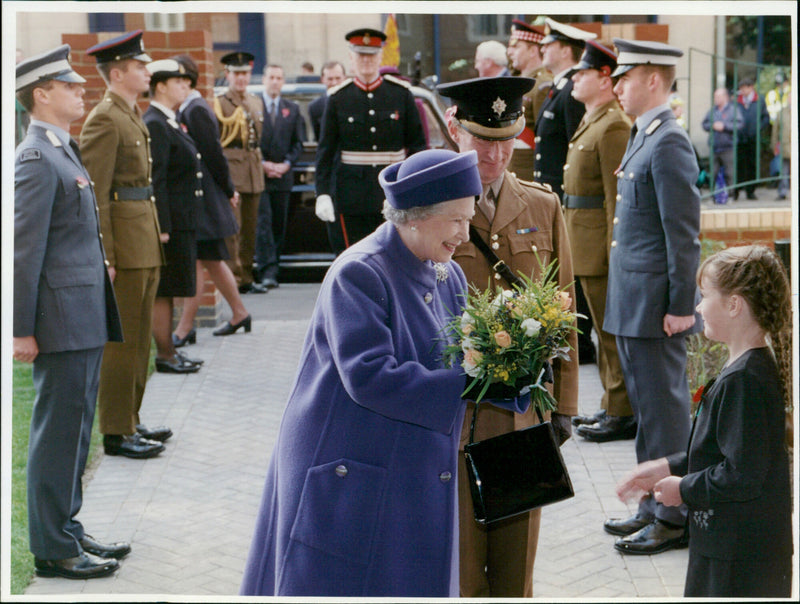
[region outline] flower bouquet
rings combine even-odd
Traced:
[[[462,395],[480,402],[487,394],[492,398],[513,398],[529,387],[532,403],[543,413],[556,409],[556,401],[543,384],[552,380],[551,359],[558,358],[570,361],[568,339],[570,332],[577,331],[576,317],[580,315],[571,311],[572,301],[568,293],[556,283],[557,264],[554,260],[547,268],[543,264],[540,278],[535,280],[522,276],[524,287],[516,287],[512,290],[481,291],[474,287],[466,294],[466,309],[445,327],[450,343],[444,349],[445,366],[451,367],[458,362],[472,379]]]

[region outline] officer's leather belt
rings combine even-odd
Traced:
[[[604,206],[604,196],[580,196],[564,194],[562,203],[564,208],[575,209],[602,209]]]
[[[118,187],[112,190],[111,195],[114,201],[133,201],[150,200],[153,195],[153,186],[148,186],[146,187]]]
[[[372,152],[366,151],[341,151],[341,163],[352,165],[388,165],[402,161],[406,158],[406,151],[403,149],[398,151],[376,151]]]

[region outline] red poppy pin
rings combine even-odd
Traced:
[[[180,123],[180,126],[183,131],[188,134],[188,129],[185,123]]]
[[[290,110],[287,108],[282,108],[282,109],[281,113],[283,118],[287,118],[289,116]]]
[[[703,393],[705,388],[705,385],[701,385],[695,392],[692,398],[693,403],[699,403],[702,398]]]
[[[87,179],[82,176],[78,175],[77,177],[76,175],[76,180],[77,186],[81,189],[83,189],[89,186],[89,181]]]
[[[395,120],[399,120],[399,113],[396,109],[390,116],[391,119]]]

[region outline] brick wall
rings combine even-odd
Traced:
[[[775,240],[789,239],[791,234],[792,213],[790,208],[776,208],[774,209],[746,209],[704,210],[701,214],[701,237],[725,242],[729,246],[734,245],[761,244],[773,248]]]

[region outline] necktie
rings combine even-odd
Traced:
[[[78,144],[74,140],[70,138],[70,142],[69,144],[71,148],[75,154],[78,160],[82,163],[82,159]]]
[[[490,223],[493,221],[496,209],[493,192],[491,188],[487,188],[483,195],[479,198],[478,205],[479,207],[487,217]]]
[[[274,125],[276,117],[277,111],[277,103],[274,99],[270,101],[270,108],[269,110],[271,122]]]

